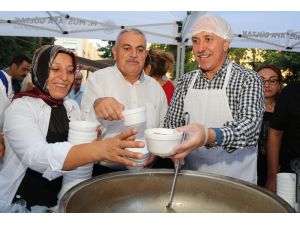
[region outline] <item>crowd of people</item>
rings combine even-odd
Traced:
[[[204,15],[194,23],[190,35],[194,57],[198,64],[198,68],[180,76],[175,86],[166,76],[167,72],[173,71],[174,57],[171,53],[156,49],[147,50],[147,38],[141,30],[134,28],[124,29],[120,32],[112,49],[115,65],[95,71],[89,75],[83,88],[82,81],[83,75],[79,70],[74,53],[64,47],[55,45],[44,45],[36,50],[32,60],[25,57],[14,60],[8,68],[0,71],[0,158],[1,162],[0,175],[0,212],[19,199],[25,199],[28,208],[37,205],[53,207],[59,203],[57,197],[62,185],[62,176],[80,166],[94,163],[93,177],[104,173],[124,170],[137,165],[130,158],[141,159],[143,155],[125,150],[134,147],[144,147],[145,143],[135,139],[142,138],[145,129],[158,127],[173,128],[186,133],[188,138],[174,147],[175,154],[169,157],[167,168],[172,168],[172,160],[184,160],[184,169],[212,173],[232,177],[265,187],[274,192],[276,191],[276,174],[282,171],[291,172],[290,161],[300,156],[299,146],[300,124],[299,94],[300,83],[291,84],[283,89],[283,78],[280,70],[274,65],[263,65],[256,72],[241,66],[230,60],[227,55],[233,36],[230,25],[221,17],[213,15]],[[68,142],[69,122],[73,120],[87,120],[98,124],[98,138],[90,143],[75,145]],[[146,107],[146,123],[135,127],[124,126],[124,110]],[[151,155],[143,167],[161,168],[166,166],[158,156]],[[26,81],[21,91],[17,90],[13,91],[13,79],[22,80],[27,73]],[[184,116],[189,113],[190,123],[185,125]]]

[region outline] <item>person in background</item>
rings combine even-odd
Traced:
[[[14,57],[7,68],[2,70],[0,70],[0,138],[0,161],[1,159],[1,154],[3,158],[4,156],[5,148],[3,136],[2,132],[4,120],[4,112],[5,110],[9,105],[14,95],[20,91],[20,81],[22,81],[28,72],[30,68],[31,64],[31,59],[24,55],[19,55],[15,57]]]
[[[2,70],[0,70],[0,132],[2,131],[4,115],[4,112],[7,107],[10,103],[14,95],[20,91],[21,86],[19,82],[23,80],[28,72],[29,72],[31,64],[31,59],[24,55],[19,55],[15,57],[14,57],[7,68]]]
[[[169,106],[173,95],[175,87],[174,86],[172,82],[167,78],[166,73],[172,71],[173,71],[173,67],[175,62],[173,54],[159,49],[151,49],[148,51],[148,55],[146,59],[144,69],[145,73],[153,78],[159,82],[163,89],[166,95],[168,103]]]
[[[233,36],[230,25],[223,18],[213,15],[204,15],[197,20],[192,27],[191,31],[193,52],[196,60],[199,65],[199,69],[187,73],[180,77],[177,83],[174,94],[165,119],[165,127],[170,128],[177,128],[183,126],[183,119],[185,112],[189,112],[191,125],[185,128],[193,130],[197,137],[196,144],[189,138],[176,148],[177,152],[171,157],[176,160],[185,159],[184,169],[194,170],[229,176],[257,184],[257,142],[259,135],[264,109],[264,98],[262,81],[256,72],[232,62],[227,58],[227,52]]]
[[[274,109],[276,102],[276,98],[282,88],[283,82],[283,77],[279,68],[272,64],[268,64],[262,66],[257,69],[257,71],[260,76],[262,80],[264,85],[265,105],[265,110],[259,138],[258,143],[258,149],[257,170],[258,180],[257,184],[260,186],[265,187],[265,184],[267,176],[267,142],[270,120],[271,122]]]
[[[142,158],[142,155],[127,151],[125,147],[143,147],[144,143],[134,141],[134,136],[138,131],[134,129],[127,130],[113,137],[103,140],[97,140],[85,144],[73,145],[67,141],[70,120],[80,120],[80,110],[78,104],[66,97],[73,84],[75,78],[76,58],[72,52],[60,46],[54,45],[46,45],[36,50],[33,60],[31,72],[34,88],[29,91],[17,94],[5,113],[4,132],[6,150],[0,175],[0,212],[19,199],[24,199],[29,207],[36,205],[51,207],[57,205],[57,196],[62,184],[62,175],[80,166],[99,161],[116,162],[131,166],[137,165],[126,158]]]
[[[69,92],[69,97],[77,102],[79,106],[81,105],[81,101],[83,93],[83,89],[82,82],[83,76],[81,72],[80,71],[76,71],[75,76],[75,81],[72,89],[70,93]]]
[[[29,72],[31,64],[31,59],[26,56],[22,54],[13,58],[10,63],[8,67],[0,72],[5,74],[8,81],[11,80],[11,84],[9,84],[8,89],[13,93],[11,94],[16,94],[20,92],[21,86],[21,84],[27,73]]]
[[[86,120],[98,121],[103,128],[103,137],[109,137],[127,128],[123,124],[124,117],[123,110],[128,110],[145,106],[147,115],[146,122],[146,128],[161,127],[163,126],[164,117],[167,111],[167,100],[164,91],[156,80],[144,74],[143,69],[147,53],[146,38],[142,31],[134,28],[122,30],[117,37],[115,45],[112,49],[113,55],[116,62],[114,66],[98,70],[89,76],[86,83],[82,100],[81,108],[83,113],[83,118]],[[111,164],[105,164],[101,162],[101,165],[96,164],[94,168],[94,175],[126,169],[123,165]],[[142,138],[145,127],[143,124],[139,129],[138,137]]]
[[[34,88],[34,84],[32,82],[32,76],[30,72],[28,73],[27,74],[22,83],[20,92],[24,92],[32,90]]]
[[[175,87],[172,82],[167,78],[166,73],[172,71],[173,71],[173,67],[175,62],[173,54],[159,49],[150,49],[147,56],[144,67],[144,72],[148,75],[157,80],[162,87],[166,95],[168,103],[169,106],[174,92]],[[174,168],[174,164],[172,160],[169,158],[156,157],[155,161],[153,164],[152,168]]]
[[[268,136],[267,149],[267,153],[268,171],[267,175],[266,188],[273,192],[276,192],[276,174],[280,172],[284,172],[295,173],[292,169],[290,164],[293,159],[300,157],[300,103],[300,82],[298,81],[293,83],[289,83],[286,87],[284,87],[279,95],[278,95],[271,122]]]

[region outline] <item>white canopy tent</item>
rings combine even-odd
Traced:
[[[207,12],[201,11],[195,12],[179,11],[181,12],[153,11],[147,11],[143,12],[135,11],[73,11],[67,12],[45,11],[0,11],[0,36],[26,36],[49,37],[61,37],[84,38],[104,40],[114,40],[121,29],[132,27],[140,28],[146,34],[148,42],[153,43],[172,44],[178,46],[177,57],[177,76],[183,73],[184,51],[185,45],[190,44],[189,37],[190,28],[195,21],[201,16],[207,13],[216,14],[221,16],[227,20],[231,25],[234,33],[234,38],[230,47],[247,48],[258,48],[300,52],[300,12],[294,12],[288,11],[282,12],[244,11],[240,12],[236,11],[232,12],[228,11]]]

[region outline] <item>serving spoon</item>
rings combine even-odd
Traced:
[[[167,209],[171,208],[173,200],[174,194],[175,189],[177,180],[178,173],[184,161],[176,159],[174,163],[175,163],[175,173],[172,185],[170,196],[169,200],[166,206]],[[189,124],[189,117],[190,117],[188,112],[185,112],[184,118],[185,120],[185,125]],[[187,134],[185,133],[183,133],[181,141],[182,143],[186,138]]]

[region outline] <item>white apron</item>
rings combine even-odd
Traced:
[[[220,147],[208,149],[204,146],[194,150],[190,154],[186,156],[185,161],[184,169],[195,170],[227,176],[236,178],[256,184],[257,180],[257,147],[253,146],[237,149],[230,154]],[[209,128],[218,128],[223,127],[223,124],[227,121],[233,121],[233,120],[226,93],[226,88],[229,81],[232,66],[231,62],[227,69],[225,80],[222,89],[193,89],[194,84],[197,76],[195,75],[188,90],[184,103],[184,112],[189,112],[190,116],[190,123],[194,123],[196,122],[204,125]]]

